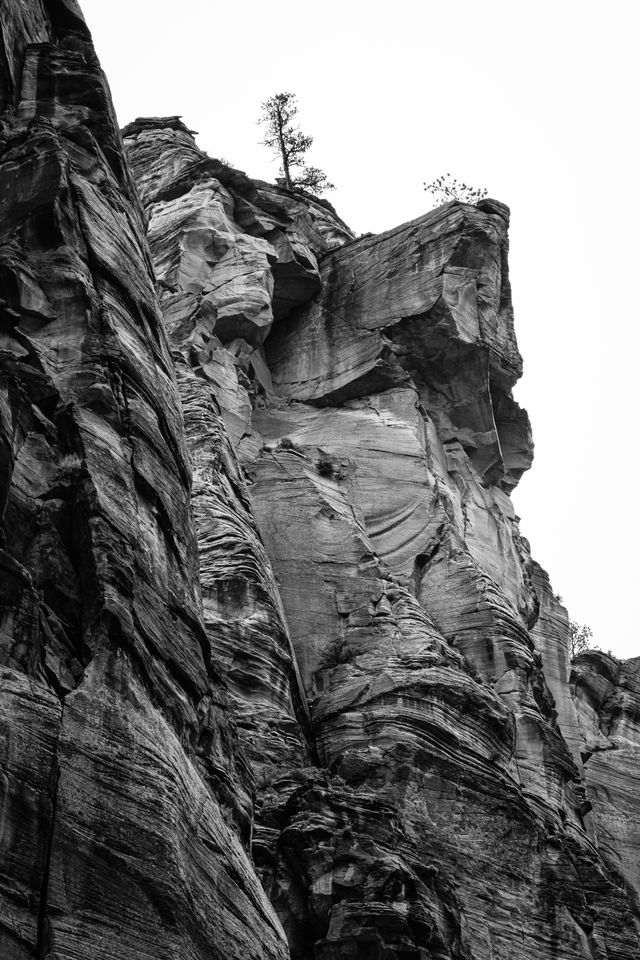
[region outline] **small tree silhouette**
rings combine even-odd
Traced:
[[[429,184],[424,183],[424,189],[434,197],[438,203],[442,203],[453,200],[471,204],[475,204],[488,195],[487,188],[476,188],[461,182],[447,173],[437,178]]]
[[[593,635],[591,628],[586,625],[580,624],[572,620],[569,621],[570,637],[570,653],[572,659],[580,653],[592,646],[590,642]]]
[[[288,91],[275,95],[262,103],[262,116],[258,122],[266,124],[266,132],[262,143],[275,151],[281,160],[281,174],[288,189],[302,188],[316,194],[326,190],[335,189],[323,171],[313,166],[306,167],[305,155],[313,142],[313,138],[292,125],[298,110],[296,96]],[[292,175],[292,168],[298,168],[298,172]]]

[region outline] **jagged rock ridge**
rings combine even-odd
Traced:
[[[510,392],[520,372],[508,277],[508,209],[494,201],[449,205],[378,237],[355,238],[327,203],[250,179],[202,153],[179,117],[139,120],[125,128],[126,157],[82,15],[72,0],[43,5],[2,0],[2,236],[1,240],[3,564],[0,717],[3,774],[0,948],[7,957],[451,958],[632,958],[638,954],[637,665],[589,653],[569,672],[567,618],[521,534],[508,494],[532,460],[531,429]]]

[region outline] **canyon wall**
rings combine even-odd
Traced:
[[[0,956],[7,958],[286,957],[281,929],[256,877],[247,852],[252,822],[251,778],[235,745],[236,738],[205,623],[199,580],[197,542],[190,504],[191,470],[175,372],[155,289],[140,205],[124,155],[107,88],[79,10],[72,3],[24,4],[2,3],[4,108],[0,157],[2,495],[0,676],[1,762]]]
[[[326,201],[255,180],[202,152],[179,117],[137,119],[120,134],[87,28],[74,0],[2,0],[0,176],[0,472],[3,531],[0,546],[0,956],[10,958],[262,958],[396,960],[632,960],[640,950],[639,666],[591,651],[569,664],[569,619],[531,553],[508,495],[532,461],[531,426],[511,392],[521,372],[508,277],[508,209],[499,202],[451,203],[386,233],[356,238]]]

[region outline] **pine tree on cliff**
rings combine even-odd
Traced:
[[[275,151],[281,160],[281,172],[285,185],[289,189],[305,189],[315,194],[334,188],[323,171],[316,167],[306,165],[305,155],[314,140],[292,124],[298,110],[296,96],[288,91],[275,95],[262,103],[262,115],[259,122],[268,125],[262,143]]]

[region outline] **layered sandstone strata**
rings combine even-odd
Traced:
[[[174,367],[158,303],[138,198],[126,163],[107,88],[80,12],[74,2],[4,2],[2,6],[2,132],[0,144],[0,311],[2,327],[0,379],[2,507],[0,677],[1,764],[0,955],[4,958],[36,958],[285,957],[284,938],[246,854],[252,819],[251,784],[229,717],[204,621],[190,496],[191,472]]]
[[[582,756],[587,795],[592,806],[593,832],[602,857],[623,882],[636,909],[640,906],[640,735],[640,657],[621,662],[601,651],[586,651],[576,659],[571,672],[571,691],[575,701],[579,728],[583,738]]]
[[[533,456],[529,422],[510,392],[521,372],[508,279],[508,209],[499,203],[449,204],[384,234],[356,239],[327,202],[256,181],[203,153],[179,117],[139,120],[125,128],[126,154],[86,26],[74,0],[2,0],[0,176],[0,472],[2,515],[0,602],[0,954],[9,958],[246,958],[437,960],[630,960],[637,956],[639,914],[638,665],[590,652],[569,665],[568,618],[531,554],[508,496]]]
[[[629,900],[595,849],[578,744],[562,735],[570,717],[578,728],[567,673],[568,622],[522,537],[508,494],[532,460],[529,420],[510,395],[522,367],[515,340],[508,274],[508,209],[492,200],[473,208],[454,203],[379,237],[354,238],[317,218],[318,202],[285,190],[257,183],[198,152],[191,134],[177,118],[137,121],[125,130],[128,153],[145,205],[161,300],[175,354],[220,405],[216,450],[234,448],[243,469],[242,511],[252,530],[222,524],[224,544],[213,544],[216,516],[199,514],[203,576],[214,570],[219,648],[248,750],[259,773],[253,850],[257,866],[286,930],[293,957],[400,956],[548,957],[560,942],[566,957],[626,954],[638,942]],[[250,312],[269,280],[277,291],[284,266],[306,244],[289,301],[253,327]],[[245,629],[264,607],[281,612],[277,632],[292,652],[291,663],[274,651],[268,637]],[[251,246],[250,271],[230,252],[229,231]],[[297,764],[282,731],[297,729],[302,732]],[[228,556],[245,556],[248,546],[255,563],[225,570]],[[291,690],[291,708],[275,702],[285,689]],[[244,220],[248,200],[263,213]],[[200,430],[196,451],[206,446],[207,430]],[[299,282],[310,263],[318,276]],[[215,271],[224,271],[224,283],[210,283]],[[255,591],[261,569],[264,593]]]

